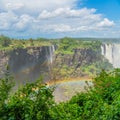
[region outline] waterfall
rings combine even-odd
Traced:
[[[101,49],[101,54],[104,55],[104,46],[102,44]]]
[[[55,49],[54,45],[50,46],[49,47],[49,54],[50,52],[49,60],[52,65],[54,54]]]
[[[120,44],[116,44],[118,45],[114,45],[113,48],[113,63],[116,68],[120,68]]]
[[[46,54],[47,52],[46,56],[48,63],[52,64],[53,62],[55,49],[54,45],[50,46],[49,46],[47,50],[46,48]]]
[[[23,49],[22,48],[13,50],[10,54],[9,60],[8,63],[10,67],[12,73],[15,79],[16,80],[20,82],[18,83],[24,84],[28,79],[31,82],[37,79],[41,75],[43,75],[45,80],[47,80],[49,75],[48,72],[48,70],[51,70],[52,62],[53,64],[55,53],[54,55],[55,49],[54,45],[50,45],[52,46],[46,46],[34,47]],[[16,54],[17,53],[19,54]]]
[[[120,44],[114,44],[116,43],[108,44],[104,43],[101,47],[101,53],[105,58],[109,60],[109,61],[113,66],[115,68],[120,68]]]

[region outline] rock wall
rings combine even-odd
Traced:
[[[54,57],[54,50],[55,52],[54,46],[44,46],[40,47],[30,47],[25,49],[21,48],[18,48],[10,52],[8,53],[10,54],[5,54],[5,52],[0,51],[0,69],[2,74],[4,72],[7,65],[9,66],[10,70],[10,71],[14,77],[17,82],[17,84],[23,84],[29,81],[31,82],[35,80],[42,75],[44,75],[44,79],[46,80],[48,76],[49,71],[49,67],[51,63],[52,64]]]
[[[59,70],[58,68],[58,72],[55,73],[57,74],[56,77],[60,77],[59,76],[61,77],[56,79],[59,79],[63,77],[67,77],[67,76],[75,78],[76,77],[82,77],[87,76],[82,69],[83,68],[84,68],[93,64],[97,62],[95,61],[100,61],[104,62],[103,61],[101,54],[101,49],[99,48],[96,50],[95,50],[91,48],[83,48],[79,49],[77,48],[73,50],[73,54],[60,54],[56,55],[55,61],[54,65],[57,66],[58,66]]]
[[[6,71],[6,66],[7,68],[9,58],[6,52],[2,51],[0,51],[0,78],[3,76],[5,71]]]
[[[100,55],[99,51],[93,51],[95,50],[84,48],[86,49],[75,49],[73,50],[73,54],[71,54],[61,55],[61,54],[56,57],[61,57],[62,58],[61,62],[67,64],[69,66],[75,65],[76,63],[76,66],[81,66],[82,64],[86,64],[86,65],[94,62],[99,59],[100,59],[99,53]]]
[[[65,74],[66,75],[72,77],[79,77],[83,75],[84,73],[83,69],[81,69],[82,67],[84,68],[87,66],[93,65],[96,61],[101,61],[100,64],[104,63],[101,53],[112,63],[113,63],[113,57],[115,58],[115,55],[112,54],[113,50],[114,52],[118,52],[119,47],[114,45],[114,51],[112,45],[105,45],[104,44],[99,48],[95,49],[95,50],[91,48],[77,48],[73,50],[73,54],[55,54],[55,46],[48,46],[34,47],[30,47],[25,49],[21,48],[18,48],[12,51],[7,54],[5,52],[1,51],[0,54],[0,69],[1,73],[0,74],[5,71],[5,66],[9,64],[10,70],[18,84],[23,84],[29,81],[31,82],[35,80],[40,76],[43,75],[45,81],[49,79],[54,79],[55,75],[56,77],[57,75],[58,79],[61,79],[61,73],[64,73],[63,78]],[[99,67],[99,65],[96,66],[94,65],[94,68],[88,68],[92,74],[93,69],[95,69],[95,67]],[[118,55],[116,58],[118,58],[116,61],[118,62],[119,58]]]

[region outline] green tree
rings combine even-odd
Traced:
[[[9,98],[9,94],[11,90],[14,85],[14,81],[12,76],[11,76],[9,72],[9,68],[7,66],[7,68],[4,78],[0,78],[0,119],[2,115],[3,115],[6,110],[6,103]]]
[[[48,87],[44,84],[41,83],[41,81],[36,81],[38,82],[26,84],[23,88],[19,89],[15,94],[5,101],[4,106],[2,111],[0,111],[0,119],[5,120],[38,120],[51,120],[51,117],[49,111],[54,104],[53,100],[52,91],[54,90]],[[2,95],[3,97],[7,95],[5,92],[5,95]],[[0,87],[2,88],[2,86]],[[0,90],[2,91],[4,90]]]
[[[58,104],[55,104],[52,93],[53,93],[53,89],[49,87],[48,87],[40,80],[34,83],[31,83],[27,84],[22,88],[17,91],[14,95],[10,96],[9,97],[9,92],[12,86],[11,86],[10,82],[12,79],[7,72],[5,79],[1,79],[0,88],[0,120],[34,120],[32,119],[39,120],[119,120],[120,118],[120,69],[115,69],[115,70],[111,72],[107,72],[104,70],[98,75],[94,78],[93,82],[93,86],[89,86],[89,83],[88,86],[88,90],[87,88],[85,93],[79,93],[75,96],[69,101]]]
[[[2,35],[0,37],[1,45],[4,47],[8,47],[11,43],[11,42],[10,38]]]
[[[98,76],[94,78],[93,83],[94,87],[89,86],[88,88],[90,88],[85,92],[87,93],[80,93],[75,96],[69,101],[65,103],[62,103],[58,105],[53,108],[52,109],[53,112],[51,114],[53,118],[53,120],[119,120],[120,118],[120,69],[117,69],[112,72],[109,72],[109,73],[103,70]]]

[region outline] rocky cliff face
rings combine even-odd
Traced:
[[[2,77],[3,76],[5,71],[6,71],[6,68],[8,64],[8,60],[9,58],[6,52],[2,51],[0,51],[0,77]]]
[[[1,51],[0,54],[0,69],[2,73],[5,69],[5,66],[8,64],[10,68],[10,71],[13,75],[17,81],[18,84],[23,84],[27,82],[25,81],[33,81],[39,77],[41,75],[43,75],[45,80],[52,79],[60,79],[63,77],[79,77],[88,75],[90,73],[86,73],[86,71],[91,73],[92,75],[96,69],[96,68],[100,68],[101,64],[102,66],[104,62],[104,60],[101,55],[101,48],[99,48],[96,50],[89,48],[73,49],[73,54],[55,54],[55,47],[53,46],[44,46],[40,47],[30,47],[25,49],[21,48],[18,48],[12,51],[7,55],[6,53]],[[102,52],[103,54],[103,49]]]
[[[24,49],[20,48],[16,49],[12,51],[7,55],[3,52],[0,53],[0,71],[1,69],[2,73],[7,65],[10,67],[10,71],[17,81],[18,84],[23,84],[27,82],[25,81],[33,81],[42,75],[44,75],[44,79],[47,79],[49,69],[49,65],[52,64],[54,57],[54,46],[44,46],[40,47],[33,47]]]
[[[73,50],[73,54],[60,54],[56,55],[55,64],[53,65],[58,66],[59,69],[57,70],[60,72],[56,72],[57,76],[56,74],[57,78],[58,76],[62,77],[66,76],[67,78],[66,74],[70,77],[81,77],[86,76],[86,74],[84,70],[82,69],[91,65],[92,65],[98,61],[102,62],[100,63],[104,62],[104,60],[101,55],[101,51],[99,47],[98,50],[95,51],[95,50],[88,48],[83,48],[81,49],[75,49]]]
[[[78,67],[79,67],[84,64],[90,64],[98,60],[99,58],[100,60],[100,56],[96,53],[98,52],[96,52],[91,49],[74,49],[73,52],[73,54],[68,54],[62,55],[60,54],[56,56],[56,63],[58,58],[59,63],[61,62],[61,64],[65,64],[69,66],[73,66],[77,68]],[[59,61],[60,58],[62,60]]]

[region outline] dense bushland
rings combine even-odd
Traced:
[[[21,88],[14,94],[9,94],[10,91],[12,87],[12,84],[10,83],[13,79],[7,73],[5,78],[1,79],[0,80],[0,120],[53,120],[119,120],[120,118],[120,70],[118,69],[113,70],[115,71],[109,72],[109,73],[103,70],[102,71],[102,72],[93,79],[93,83],[94,87],[88,86],[85,93],[80,93],[75,96],[69,101],[57,104],[55,102],[52,94],[53,90],[53,88],[49,87],[41,82],[42,81],[38,81],[34,83],[27,84],[22,88]]]
[[[10,38],[6,36],[2,35],[0,35],[0,50],[10,50],[18,48],[36,47],[41,46],[47,46],[54,45],[58,46],[59,49],[58,49],[57,53],[70,54],[71,54],[74,48],[88,48],[92,47],[90,48],[94,49],[98,48],[101,44],[101,42],[97,40],[90,41],[88,40],[83,40],[82,37],[79,41],[79,39],[70,38],[64,37],[66,38],[56,39],[51,39],[41,38],[31,39],[33,38],[25,39],[16,39]]]
[[[44,38],[31,39],[33,38],[25,39],[13,39],[3,35],[0,35],[0,50],[10,51],[11,50],[19,48],[35,47],[42,46],[49,46],[53,43],[49,40]]]
[[[119,120],[120,118],[120,70],[118,69],[116,69],[116,70],[110,73],[105,72],[104,70],[96,77],[95,77],[93,81],[94,87],[88,87],[88,91],[85,93],[80,93],[75,96],[69,101],[65,103],[61,103],[53,108],[53,110],[52,115],[55,120],[69,120],[67,119],[72,120]],[[59,112],[54,112],[57,111]]]
[[[11,77],[6,76],[5,78],[0,80],[1,81],[0,86],[0,120],[51,120],[51,116],[49,112],[52,106],[53,107],[55,103],[54,103],[52,94],[53,90],[52,88],[48,88],[45,84],[41,83],[39,79],[37,82],[33,83],[26,84],[23,88],[21,88],[14,94],[9,94],[10,90],[12,87],[11,83],[9,82],[12,80]]]

